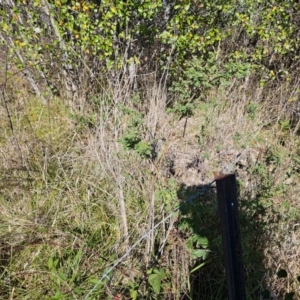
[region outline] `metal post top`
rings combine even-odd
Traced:
[[[235,176],[235,175],[234,173],[226,174],[215,172],[213,172],[215,180],[218,181],[216,180],[221,180],[226,178],[228,177]]]

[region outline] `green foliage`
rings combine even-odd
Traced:
[[[51,300],[60,300],[64,299],[64,295],[59,291],[58,290],[52,298],[51,296]]]
[[[83,296],[83,291],[79,285],[81,283],[83,275],[80,270],[80,266],[83,254],[82,250],[75,251],[69,250],[65,250],[63,256],[54,255],[49,257],[47,266],[49,270],[50,274],[50,279],[53,285],[53,288],[56,292],[52,299],[68,299],[63,291],[66,285],[73,286],[74,290],[74,294],[78,296]]]
[[[172,108],[168,108],[167,112],[175,114],[178,118],[189,117],[191,117],[193,114],[194,108],[194,104],[190,103],[176,103]]]
[[[196,235],[191,235],[187,240],[186,246],[191,252],[191,257],[194,259],[203,258],[201,259],[206,260],[208,257],[209,250],[206,250],[208,246],[208,239],[205,237],[201,236],[194,234]],[[204,249],[199,249],[202,248]]]
[[[141,139],[136,132],[132,131],[131,131],[126,134],[124,134],[120,140],[120,142],[126,150],[135,149],[136,146],[140,143]]]
[[[242,26],[249,39],[249,43],[253,45],[253,51],[248,54],[253,60],[255,67],[266,74],[269,80],[282,79],[290,80],[290,74],[283,64],[279,64],[279,61],[297,58],[295,51],[299,45],[299,40],[296,36],[300,26],[292,20],[292,16],[297,14],[298,4],[294,1],[274,1],[270,2],[256,1],[244,1],[242,5],[243,12],[236,13],[236,25]],[[274,69],[274,65],[277,65],[276,72]],[[268,62],[267,61],[271,62],[271,66]]]
[[[161,290],[165,285],[164,281],[168,277],[163,269],[151,269],[147,271],[148,277],[148,282],[152,288],[155,294],[159,294]]]
[[[246,107],[246,111],[245,111],[249,119],[254,120],[256,116],[257,112],[259,108],[257,104],[255,103],[249,103]]]
[[[175,180],[173,179],[169,179],[166,185],[161,185],[157,184],[156,192],[156,196],[157,200],[162,201],[165,207],[165,211],[168,213],[170,213],[173,211],[174,207],[174,202],[176,198],[177,200],[177,184]]]
[[[291,121],[289,120],[285,120],[281,119],[280,121],[279,119],[279,124],[282,130],[287,131],[289,131],[291,128]]]
[[[129,283],[130,296],[132,300],[134,300],[138,299],[137,296],[138,298],[138,293],[139,285],[135,284],[133,281],[129,281],[128,285]]]
[[[136,144],[134,148],[137,153],[143,158],[150,158],[152,153],[152,149],[150,145],[147,143],[143,141],[140,141],[140,142]]]
[[[179,224],[179,229],[183,231],[187,235],[186,242],[186,248],[190,251],[191,255],[194,260],[200,259],[203,261],[207,260],[209,255],[209,249],[208,251],[209,242],[208,238],[203,234],[203,230],[198,222],[201,217],[205,216],[205,212],[201,210],[202,206],[197,204],[190,203],[186,203],[181,206],[182,219]]]
[[[274,149],[269,149],[268,154],[266,158],[266,162],[258,164],[249,168],[248,170],[251,174],[257,178],[257,182],[259,190],[258,195],[257,195],[260,200],[268,202],[267,199],[269,199],[276,195],[279,195],[283,193],[285,188],[283,185],[274,185],[274,178],[272,174],[269,170],[270,167],[275,170],[275,168],[283,163],[283,157],[281,152]]]
[[[225,87],[229,85],[233,78],[241,79],[247,76],[250,70],[250,64],[234,58],[229,59],[227,62],[221,62],[218,58],[216,52],[210,52],[207,57],[202,56],[201,58],[194,58],[186,63],[185,71],[179,81],[175,80],[173,81],[173,85],[170,89],[170,91],[177,93],[181,101],[185,101],[197,97],[203,98],[203,97],[209,89]],[[188,103],[190,110],[192,110],[191,104]],[[174,108],[176,112],[181,110]],[[183,105],[181,106],[186,107],[187,105]]]
[[[152,154],[152,148],[150,144],[142,140],[141,134],[135,130],[130,130],[129,128],[129,131],[123,135],[119,141],[123,146],[125,150],[133,150],[143,158],[150,158]]]
[[[176,49],[177,61],[180,65],[184,62],[187,56],[198,53],[206,53],[214,46],[221,41],[226,34],[221,30],[223,18],[227,20],[227,21],[234,16],[234,9],[235,5],[230,1],[207,1],[195,4],[193,1],[185,1],[176,1],[174,5],[170,4],[174,11],[174,13],[169,22],[166,28],[160,35],[163,43],[172,45]]]
[[[70,116],[75,122],[78,127],[79,130],[86,128],[93,128],[95,125],[96,119],[96,115],[94,114],[88,115],[86,116],[78,114],[71,114]]]
[[[114,61],[113,57],[118,46],[114,41],[116,36],[118,40],[126,43],[129,42],[134,34],[140,34],[144,35],[147,33],[145,29],[144,22],[151,19],[161,6],[161,2],[152,2],[148,0],[146,1],[115,1],[113,4],[109,1],[101,1],[101,4],[97,4],[90,1],[85,1],[80,3],[75,1],[69,1],[67,6],[59,0],[55,2],[55,7],[63,7],[55,12],[61,12],[62,16],[57,15],[57,20],[63,20],[60,28],[62,37],[67,31],[73,38],[72,43],[87,51],[99,56],[99,58],[105,60],[108,68],[116,66],[121,63],[121,57],[115,57],[118,61]],[[138,19],[140,26],[135,26]]]
[[[299,40],[297,36],[299,26],[297,21],[298,5],[296,1],[274,1],[270,2],[256,1],[238,1],[220,0],[195,3],[191,0],[159,1],[104,1],[48,0],[42,6],[40,0],[29,2],[17,2],[15,7],[0,9],[2,32],[5,38],[11,37],[9,57],[20,69],[29,68],[38,69],[49,81],[49,86],[52,91],[63,88],[52,84],[52,77],[56,77],[53,65],[55,64],[61,75],[66,71],[69,77],[74,69],[81,70],[91,69],[96,75],[105,70],[121,71],[124,66],[132,63],[148,68],[147,61],[151,55],[161,68],[165,67],[171,53],[174,58],[170,62],[169,69],[174,78],[180,78],[173,86],[173,90],[180,93],[185,99],[210,87],[227,86],[231,78],[243,78],[250,70],[256,70],[262,80],[262,84],[279,79],[290,80],[291,75],[287,68],[298,56]],[[82,82],[78,75],[74,75],[78,85]],[[246,45],[242,44],[239,36],[243,36]],[[17,50],[22,57],[14,55]],[[50,14],[47,18],[48,10]]]
[[[129,120],[127,125],[124,129],[124,133],[121,137],[119,141],[123,146],[124,150],[134,150],[137,154],[143,158],[150,158],[152,155],[152,146],[147,142],[143,140],[143,136],[144,132],[143,124],[144,122],[143,115],[136,110],[127,108],[122,106],[121,110],[124,115],[124,118]]]

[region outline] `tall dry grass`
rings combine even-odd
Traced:
[[[60,98],[52,98],[46,106],[30,93],[16,94],[13,89],[6,90],[6,101],[10,116],[2,105],[0,125],[1,185],[0,199],[1,211],[0,241],[1,253],[1,272],[0,295],[6,299],[83,299],[98,282],[98,278],[146,232],[171,212],[181,202],[203,185],[211,181],[214,171],[235,172],[239,179],[245,269],[247,274],[247,294],[249,299],[260,299],[263,292],[271,291],[270,299],[282,299],[287,292],[295,292],[294,299],[299,299],[299,284],[297,280],[300,266],[296,263],[299,255],[299,204],[297,198],[299,187],[299,136],[297,130],[298,119],[291,119],[292,103],[288,101],[296,95],[297,83],[268,89],[259,87],[254,78],[234,83],[230,88],[210,90],[202,101],[196,100],[192,117],[180,119],[176,114],[165,112],[175,99],[168,91],[164,80],[157,80],[153,74],[147,74],[141,82],[141,90],[133,89],[125,77],[119,76],[100,93],[83,100],[84,105],[71,107]],[[226,292],[224,272],[214,192],[210,191],[195,202],[186,212],[172,217],[144,240],[109,274],[109,278],[99,284],[91,299],[135,299],[168,299],[224,299]],[[191,258],[191,247],[186,244],[192,234],[191,229],[208,237],[210,253],[207,262]],[[134,129],[142,141],[150,147],[151,155],[144,156],[136,150],[125,149],[121,139]],[[165,271],[158,294],[149,283],[149,277],[155,270]],[[278,278],[277,273],[281,268],[288,271],[287,278]]]

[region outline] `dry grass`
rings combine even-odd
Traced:
[[[247,293],[249,299],[259,299],[261,290],[270,289],[273,299],[283,299],[285,292],[295,292],[294,300],[300,298],[299,283],[296,279],[299,274],[299,217],[300,208],[297,197],[299,190],[299,137],[290,123],[283,123],[287,118],[285,102],[294,92],[285,93],[279,89],[270,93],[257,88],[254,81],[244,89],[235,87],[228,91],[216,90],[208,94],[205,101],[197,101],[193,117],[179,120],[175,115],[166,113],[168,95],[165,86],[153,84],[146,85],[147,91],[139,95],[133,94],[126,85],[97,96],[89,102],[92,108],[77,112],[63,104],[60,99],[52,99],[47,107],[31,96],[21,99],[16,95],[8,101],[15,132],[11,132],[5,111],[1,107],[0,136],[1,173],[0,186],[1,222],[0,226],[1,270],[0,296],[7,299],[82,299],[95,284],[100,274],[128,249],[141,235],[174,209],[180,201],[202,185],[211,181],[214,171],[233,171],[239,176],[242,208],[241,222],[244,248],[244,258],[247,275]],[[225,283],[220,248],[221,244],[216,219],[215,196],[212,192],[197,203],[190,213],[203,233],[209,237],[212,260],[191,275],[190,270],[199,264],[199,260],[192,260],[186,242],[190,236],[190,230],[179,227],[185,216],[175,216],[148,239],[140,244],[110,275],[111,280],[99,286],[93,299],[114,299],[118,295],[128,300],[135,289],[139,299],[185,299],[224,299]],[[132,129],[131,121],[142,117],[143,122],[137,128],[142,140],[151,146],[152,157],[144,158],[133,150],[124,150],[119,140]],[[147,270],[156,269],[166,272],[159,295],[149,286]],[[288,272],[288,278],[279,279],[276,274],[282,268]],[[128,237],[124,227],[127,223]],[[121,206],[124,199],[125,211]]]

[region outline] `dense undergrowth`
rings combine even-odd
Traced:
[[[7,299],[202,299],[215,300],[228,298],[214,185],[197,195],[214,177],[213,172],[236,173],[239,191],[240,216],[247,299],[300,299],[300,228],[300,205],[298,197],[300,191],[299,88],[298,60],[299,52],[297,3],[290,1],[252,2],[208,1],[194,6],[189,1],[123,2],[65,2],[31,1],[1,4],[1,39],[4,43],[0,49],[1,74],[0,145],[0,298]]]
[[[235,162],[232,171],[238,173],[241,207],[241,224],[248,299],[259,299],[261,293],[276,295],[280,300],[288,291],[298,295],[299,284],[297,280],[299,269],[296,258],[299,253],[299,206],[297,196],[299,185],[299,140],[292,127],[277,121],[282,111],[272,114],[265,103],[250,103],[256,108],[250,109],[249,102],[235,102],[237,95],[220,96],[215,92],[204,101],[197,102],[193,116],[179,121],[174,114],[159,110],[152,115],[158,118],[155,143],[148,158],[147,146],[141,153],[142,144],[133,150],[126,150],[123,144],[132,136],[133,125],[139,117],[121,107],[118,117],[119,125],[127,133],[120,138],[114,136],[113,124],[116,120],[106,109],[104,100],[95,115],[77,116],[57,97],[47,107],[31,95],[16,98],[10,105],[13,133],[3,110],[1,120],[1,294],[3,298],[20,299],[82,299],[97,282],[98,278],[149,229],[149,213],[151,209],[151,197],[154,197],[153,224],[174,210],[178,204],[197,192],[200,186],[212,180],[214,170],[224,170],[225,165]],[[107,299],[117,297],[121,299],[226,299],[226,288],[219,226],[214,190],[212,189],[159,227],[150,238],[143,241],[98,285],[90,299]],[[119,204],[120,190],[125,200],[128,229],[128,239],[125,235]],[[279,279],[277,274],[280,269],[288,271],[287,277]],[[122,190],[118,184],[117,176],[121,176]],[[146,133],[139,129],[135,133]]]

